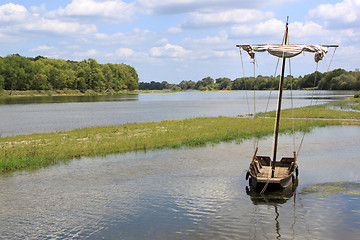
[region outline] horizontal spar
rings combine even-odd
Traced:
[[[249,46],[254,45],[259,46],[274,45],[285,45],[283,44],[242,44],[240,45],[236,45],[236,47]],[[318,46],[327,47],[339,47],[339,45],[332,44],[328,45],[319,44]],[[307,45],[305,44],[286,44],[287,46],[296,45]]]

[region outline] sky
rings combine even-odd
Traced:
[[[287,16],[289,16],[289,43],[310,44],[339,44],[334,55],[334,49],[330,49],[326,57],[317,67],[313,60],[313,54],[309,53],[303,54],[291,60],[291,71],[285,72],[296,77],[311,73],[317,69],[322,72],[339,68],[352,71],[360,67],[360,0],[251,0],[247,1],[237,0],[66,0],[59,1],[51,0],[30,0],[6,1],[0,0],[0,56],[4,57],[9,54],[18,54],[28,57],[44,56],[50,58],[80,61],[91,57],[101,63],[124,63],[135,67],[141,81],[145,82],[156,81],[160,82],[179,83],[183,80],[197,81],[209,76],[213,78],[227,77],[231,79],[246,76],[280,74],[276,68],[277,59],[265,53],[257,53],[255,69],[246,53],[240,54],[237,44],[281,43],[284,33]]]

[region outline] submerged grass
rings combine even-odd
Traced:
[[[177,148],[183,146],[199,146],[209,143],[218,143],[224,141],[242,140],[251,138],[255,136],[260,137],[272,134],[274,122],[273,119],[268,118],[262,119],[255,119],[255,124],[259,127],[264,119],[263,130],[253,133],[254,120],[249,118],[209,117],[207,118],[198,118],[146,123],[135,123],[116,126],[97,127],[78,129],[72,131],[13,136],[0,138],[0,173],[9,172],[25,169],[33,169],[84,156],[92,156],[141,150],[167,148]],[[329,125],[352,124],[352,121],[338,120],[318,120],[296,119],[295,124],[296,131],[309,131],[312,127]],[[282,119],[280,132],[284,133],[292,131],[292,119]],[[326,111],[332,111],[329,109],[323,109]],[[347,116],[346,119],[352,118]]]
[[[313,186],[304,187],[300,193],[301,194],[316,194],[317,197],[325,197],[333,195],[360,195],[360,185],[359,183],[347,182],[334,182],[332,183],[324,183],[312,185]]]

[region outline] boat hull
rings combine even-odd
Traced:
[[[293,183],[292,176],[282,179],[280,180],[282,181],[273,181],[270,179],[269,181],[265,180],[260,180],[255,177],[250,176],[250,184],[255,188],[259,190],[262,190],[265,186],[267,183],[267,190],[275,190],[284,189],[291,185]]]
[[[282,158],[280,162],[276,162],[275,166],[275,170],[273,176],[272,173],[271,161],[270,157],[264,156],[256,156],[249,166],[249,177],[250,175],[249,183],[255,188],[261,190],[266,186],[266,190],[274,190],[287,188],[289,186],[294,182],[297,166],[296,162],[294,158],[290,158],[288,157]]]

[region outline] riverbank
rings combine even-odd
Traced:
[[[217,143],[223,141],[240,141],[254,137],[271,135],[273,131],[273,118],[259,118],[255,119],[256,133],[253,132],[254,120],[250,118],[210,117],[145,123],[134,123],[115,126],[83,128],[70,131],[13,136],[0,138],[0,173],[26,169],[34,169],[86,156],[93,156],[127,152],[131,151],[189,146],[199,146],[208,143]],[[326,120],[315,120],[301,119],[309,116],[306,111],[312,108],[308,107],[296,109],[298,119],[294,121],[296,131],[305,131],[315,127],[330,125],[353,124],[359,124],[359,121],[352,121],[348,119],[360,119],[359,112],[342,111],[327,109],[323,106],[322,111],[314,110],[318,115],[311,115],[320,118],[318,114],[326,116]],[[283,118],[281,122],[281,133],[291,131],[293,120]],[[333,110],[346,115],[345,120],[339,120],[339,115],[333,114]],[[334,117],[338,120],[330,120]]]
[[[29,97],[34,97],[55,96],[97,96],[110,95],[131,94],[139,94],[139,90],[131,91],[114,91],[100,92],[92,90],[81,91],[77,90],[63,89],[65,90],[36,90],[20,91],[16,91],[4,90],[0,91],[0,98],[8,98]]]
[[[128,90],[116,91],[110,90],[112,91],[102,91],[102,92],[91,90],[81,91],[77,90],[66,89],[62,90],[36,90],[20,91],[0,90],[0,98],[8,98],[31,97],[36,97],[59,96],[98,96],[121,95],[135,95],[143,93],[170,93],[175,91],[167,90],[134,90],[130,91]]]
[[[134,90],[130,91],[128,90],[116,91],[110,90],[112,91],[103,91],[101,92],[92,90],[80,91],[78,90],[65,89],[61,90],[34,90],[20,91],[0,90],[0,99],[10,98],[29,97],[36,97],[59,96],[99,96],[120,95],[124,94],[131,95],[135,95],[143,93],[172,93],[181,91],[182,90],[177,91],[171,90]],[[211,91],[233,91],[231,90],[208,90]],[[359,97],[360,93],[359,92],[354,95]],[[191,91],[199,91],[197,90],[188,90]]]
[[[304,107],[292,109],[285,109],[281,111],[281,118],[302,118],[323,119],[335,119],[360,120],[360,98],[352,98],[345,100],[339,101],[318,105]],[[257,116],[260,117],[275,117],[276,111],[272,111],[265,113],[258,113]]]

